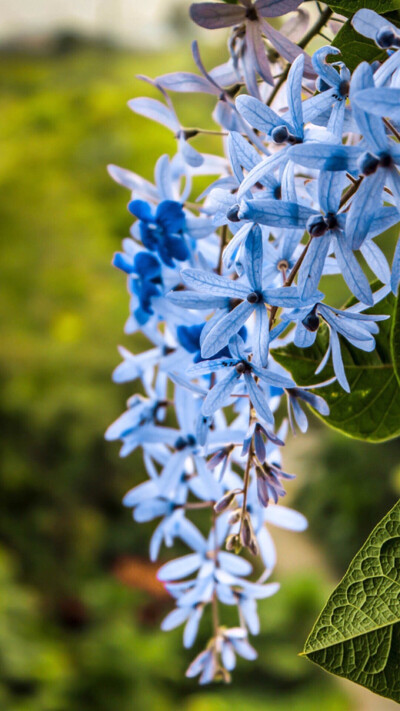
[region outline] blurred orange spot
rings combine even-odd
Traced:
[[[159,599],[169,599],[170,597],[163,585],[157,578],[156,575],[159,565],[137,557],[124,556],[118,559],[114,565],[113,572],[116,578],[125,585],[137,589],[142,590]]]

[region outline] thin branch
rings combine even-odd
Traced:
[[[298,44],[300,48],[304,49],[309,43],[322,29],[326,23],[332,16],[333,12],[328,6],[322,13],[320,17],[316,22],[305,35],[302,39]]]
[[[218,600],[216,590],[214,589],[212,597],[212,614],[213,628],[214,638],[216,638],[218,634],[219,628],[219,619]],[[215,566],[218,567],[218,554],[219,550],[217,537],[216,520],[217,516],[215,511],[213,508],[212,513],[212,524],[214,536],[214,558]]]
[[[384,118],[383,117],[383,122],[397,139],[399,142],[400,140],[400,134],[398,130],[394,127],[388,119]]]
[[[186,510],[195,510],[209,508],[213,508],[215,504],[215,501],[211,501],[193,502],[188,502],[182,505],[181,509],[182,508]]]
[[[291,286],[301,266],[306,255],[312,240],[311,237],[304,248],[302,253],[295,264],[288,277],[285,281],[283,285],[285,287]],[[269,322],[269,329],[273,328],[272,327],[279,307],[273,306],[271,310]]]
[[[360,176],[357,180],[353,182],[351,186],[348,189],[343,195],[340,201],[339,208],[342,208],[354,194],[355,194],[363,179],[363,176]]]
[[[326,8],[321,14],[319,18],[304,36],[298,45],[303,50],[315,36],[319,34],[319,33],[330,18],[334,12],[330,8]],[[283,71],[279,80],[275,85],[268,99],[267,104],[270,106],[284,82],[286,81],[291,65],[288,63],[284,71]]]
[[[221,232],[220,237],[221,235],[220,249],[218,262],[217,273],[221,275],[222,269],[222,264],[223,252],[227,242],[228,225],[224,224],[221,228]]]
[[[198,134],[212,135],[219,136],[228,136],[228,132],[221,131],[209,129],[205,129],[197,127],[187,128],[183,129],[185,134],[186,138],[190,138],[194,137]]]
[[[240,537],[244,519],[247,511],[247,505],[248,491],[250,480],[250,473],[253,454],[251,446],[248,455],[244,477],[243,488],[243,499],[238,536]],[[250,405],[250,413],[251,411],[251,403]]]
[[[301,254],[283,285],[285,287],[291,286],[303,262],[312,241],[311,236]],[[340,202],[340,208],[344,206],[347,202],[356,192],[363,179],[362,175],[358,180],[354,181],[350,187],[346,191],[343,195]],[[271,330],[279,307],[275,306],[271,308],[269,323],[269,327]]]

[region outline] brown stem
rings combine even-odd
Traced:
[[[247,506],[248,491],[250,479],[250,474],[251,466],[253,455],[252,449],[250,448],[248,455],[244,477],[243,486],[243,499],[239,530],[238,535],[240,540],[240,536],[243,524],[244,518],[246,514]]]
[[[217,273],[221,275],[222,269],[222,264],[223,252],[225,247],[227,243],[227,238],[228,228],[227,224],[223,225],[222,224],[221,233],[221,239],[219,257],[218,262]]]
[[[182,508],[186,510],[193,510],[209,508],[214,507],[215,503],[216,502],[209,500],[211,501],[193,502],[189,502],[184,504]]]
[[[291,286],[295,278],[306,255],[312,240],[311,237],[304,248],[302,253],[295,264],[288,277],[285,281],[283,285],[285,287]],[[271,330],[279,307],[273,306],[271,310],[269,322],[269,327]]]
[[[301,254],[283,285],[285,287],[291,286],[304,260],[312,240],[311,236]],[[340,207],[343,207],[346,203],[356,192],[363,179],[363,175],[355,181],[352,184],[343,195],[340,202]],[[269,328],[272,328],[278,308],[279,307],[275,306],[271,309],[269,324]]]
[[[214,637],[216,638],[218,633],[219,627],[219,623],[218,600],[216,590],[214,590],[212,597],[212,613],[213,629]],[[217,539],[216,525],[216,521],[217,515],[213,508],[212,513],[212,524],[214,535],[214,555],[215,565],[218,566],[218,555],[219,549]]]
[[[351,186],[348,189],[343,195],[340,201],[339,208],[343,207],[350,198],[355,194],[363,179],[363,176],[360,176],[357,180],[353,182]]]
[[[209,129],[205,129],[198,127],[193,127],[189,128],[182,129],[187,134],[192,134],[187,136],[187,138],[191,138],[199,134],[209,135],[224,136],[228,136],[228,132]]]
[[[399,131],[395,128],[387,118],[383,118],[383,121],[386,126],[387,126],[392,133],[397,139],[399,142],[400,140],[400,135]]]

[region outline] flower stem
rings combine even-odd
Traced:
[[[218,633],[219,627],[219,619],[218,600],[217,595],[215,587],[212,596],[212,613],[213,631],[213,635],[216,639]],[[219,550],[217,538],[216,523],[217,515],[213,508],[212,513],[212,527],[214,535],[214,556],[215,566],[218,567],[218,554]]]
[[[399,142],[400,140],[400,134],[398,130],[394,127],[388,119],[384,118],[383,119],[384,124],[389,128],[389,129],[392,133],[397,139]]]
[[[304,36],[298,45],[303,50],[313,38],[318,35],[326,23],[330,18],[334,12],[330,8],[326,8],[314,24]],[[284,71],[283,71],[279,80],[274,87],[267,101],[267,105],[270,106],[284,82],[286,81],[291,65],[288,63]]]
[[[283,285],[283,287],[291,286],[295,278],[306,255],[312,240],[311,237],[305,246],[301,254]],[[279,307],[273,306],[271,310],[269,322],[269,327],[271,330]]]
[[[227,244],[228,228],[227,224],[223,224],[221,228],[221,235],[220,233],[221,239],[219,257],[217,271],[218,274],[221,275],[222,269],[222,264],[223,252],[226,245]]]
[[[242,509],[241,513],[239,530],[238,535],[240,540],[243,523],[246,513],[247,509],[247,505],[248,491],[250,480],[250,473],[253,454],[251,446],[248,455],[244,477],[243,486],[243,498]]]

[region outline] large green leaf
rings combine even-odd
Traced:
[[[376,693],[400,702],[400,500],[376,527],[351,563],[344,577],[327,602],[305,644],[303,655],[326,670],[364,686]]]
[[[386,56],[385,52],[381,49],[371,40],[357,33],[352,26],[350,21],[347,21],[342,27],[331,43],[341,51],[342,59],[351,72],[354,70],[360,62],[365,61],[370,63],[376,60],[384,60]]]
[[[393,314],[393,322],[391,344],[392,358],[395,374],[400,385],[400,299],[397,299],[396,307]]]
[[[360,9],[365,8],[373,10],[379,14],[385,14],[391,11],[400,10],[400,0],[332,0],[326,3],[331,9],[340,14],[345,16],[350,17]]]
[[[317,391],[325,398],[330,408],[330,416],[322,418],[325,423],[348,436],[373,442],[380,442],[400,435],[400,384],[396,376],[392,361],[392,340],[394,336],[394,318],[379,323],[379,333],[376,337],[376,349],[371,353],[366,353],[352,346],[342,338],[341,343],[344,364],[351,392],[347,393],[342,389],[338,382]],[[321,326],[315,344],[311,348],[301,349],[292,344],[274,350],[274,358],[291,373],[299,386],[313,385],[334,376],[333,367],[329,362],[322,375],[316,376],[315,371],[327,349],[329,336],[327,326]],[[396,305],[396,298],[390,293],[386,298],[366,312],[393,315]],[[400,338],[398,321],[394,337]]]
[[[365,61],[370,63],[376,60],[383,61],[387,56],[386,52],[381,49],[370,39],[364,37],[354,30],[349,19],[342,27],[331,44],[340,49],[343,61],[352,72],[360,62]],[[328,3],[329,7],[340,14],[351,18],[359,9],[365,8],[373,10],[382,15],[387,15],[391,22],[400,25],[400,0],[334,0]]]

